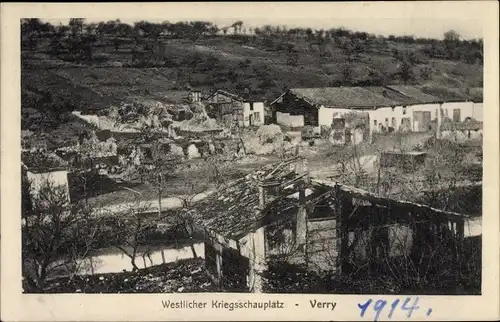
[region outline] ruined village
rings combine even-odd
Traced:
[[[212,292],[378,294],[481,294],[481,238],[483,155],[482,39],[462,39],[456,31],[447,31],[441,40],[408,36],[381,36],[338,28],[316,30],[267,25],[253,28],[241,20],[225,27],[202,21],[127,24],[119,20],[97,23],[74,17],[65,25],[33,18],[21,20],[21,136],[23,288],[25,293],[157,293]]]

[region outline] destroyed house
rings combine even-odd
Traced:
[[[397,132],[422,132],[435,131],[443,121],[448,119],[455,124],[457,129],[463,128],[460,124],[468,120],[482,121],[483,108],[481,88],[457,89],[445,89],[429,88],[413,85],[398,86],[394,85],[386,86],[348,87],[304,88],[289,89],[270,104],[273,111],[273,121],[278,124],[293,127],[313,127],[317,133],[331,127],[333,117],[356,113],[363,111],[369,115],[368,125],[370,136],[374,133]],[[473,129],[479,126],[474,124]]]
[[[330,126],[334,115],[340,113],[347,113],[353,110],[365,110],[383,107],[389,107],[398,105],[397,101],[361,87],[327,87],[323,88],[296,88],[288,90],[275,100],[271,104],[275,113],[274,118],[278,124],[286,125],[294,127],[311,126],[315,127],[324,126]]]
[[[238,292],[262,292],[265,282],[261,276],[269,267],[269,261],[284,261],[294,264],[306,265],[310,271],[324,271],[345,274],[363,269],[373,272],[388,270],[389,264],[404,258],[420,263],[436,263],[428,256],[437,245],[447,245],[441,248],[453,260],[458,262],[459,255],[456,251],[464,235],[464,215],[443,211],[419,204],[383,198],[362,190],[338,184],[309,179],[304,159],[297,158],[285,161],[277,165],[268,166],[229,185],[202,201],[192,210],[205,227],[205,264],[207,273],[220,290]]]
[[[195,211],[197,217],[201,219],[205,227],[205,255],[207,272],[214,282],[222,289],[233,291],[247,291],[260,292],[262,287],[260,274],[266,269],[267,254],[272,251],[266,241],[266,235],[270,234],[271,228],[281,225],[285,227],[298,225],[300,231],[305,231],[303,218],[299,217],[306,211],[300,207],[311,195],[312,191],[306,190],[307,174],[304,170],[304,160],[298,159],[290,159],[279,164],[265,167],[230,184],[197,204]],[[289,234],[297,229],[289,229],[283,228],[278,231],[288,230]]]
[[[265,116],[264,103],[262,99],[245,95],[240,96],[223,90],[217,90],[206,98],[205,98],[204,102],[206,106],[207,113],[210,117],[227,124],[236,124],[241,127],[256,126],[263,125]]]
[[[364,190],[339,184],[315,180],[315,183],[330,186],[331,190],[310,203],[328,200],[335,221],[334,228],[335,250],[327,250],[325,258],[332,258],[331,262],[316,261],[317,269],[332,269],[340,274],[351,274],[355,272],[363,274],[382,274],[403,269],[398,266],[404,263],[413,267],[411,272],[405,271],[413,278],[421,278],[432,271],[438,271],[444,268],[457,269],[461,263],[461,249],[464,238],[464,221],[469,216],[454,212],[440,210],[429,206],[411,202],[382,197]]]

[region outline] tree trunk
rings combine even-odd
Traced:
[[[198,257],[193,243],[191,242],[190,247],[193,254],[193,258],[197,259],[196,258]],[[184,226],[184,228],[185,230],[191,240],[192,241],[192,236],[188,228],[186,223]]]
[[[148,257],[150,264],[150,266],[153,266],[154,265],[153,261],[151,257],[151,254],[148,249],[147,256]]]
[[[44,264],[39,265],[38,270],[37,279],[36,283],[37,287],[41,290],[45,287],[45,282],[47,270],[47,266],[44,262]]]
[[[162,195],[162,177],[161,173],[159,174],[158,175],[158,180],[159,184],[158,189],[158,203],[159,201],[158,208],[158,215],[159,219],[161,219],[162,211],[162,201],[161,203]]]
[[[95,273],[94,265],[93,261],[93,257],[91,255],[89,260],[90,262],[91,274],[94,275]]]
[[[162,261],[164,265],[166,262],[165,258],[164,249],[162,249],[161,251]]]
[[[131,257],[131,264],[133,268],[132,267],[132,271],[134,271],[134,272],[138,270],[139,269],[135,262],[135,257]]]
[[[133,247],[133,249],[132,253],[130,257],[131,257],[131,263],[133,267],[133,271],[137,271],[139,269],[135,262],[137,253],[137,239],[134,241],[136,242],[136,246]]]
[[[193,258],[196,258],[194,259],[198,258],[194,245],[195,244],[191,244],[191,250],[193,254]]]

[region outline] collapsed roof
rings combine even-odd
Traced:
[[[373,193],[333,182],[318,180],[310,180],[294,166],[299,158],[293,158],[277,164],[268,165],[255,172],[235,181],[199,202],[190,210],[190,214],[208,230],[215,232],[226,238],[237,240],[261,227],[279,220],[295,220],[294,214],[299,206],[299,197],[300,185],[303,181],[305,194],[304,206],[309,207],[323,201],[333,206],[336,186],[342,192],[354,197],[379,205],[394,208],[402,207],[425,211],[438,215],[454,219],[461,219],[468,216],[462,214],[441,210],[417,203],[381,197]],[[259,206],[259,187],[262,183],[265,186],[280,186],[277,193],[268,192],[269,199],[262,210]]]
[[[195,218],[203,224],[206,229],[214,231],[226,237],[237,239],[273,220],[273,215],[280,215],[286,210],[297,206],[297,200],[300,182],[305,179],[305,175],[295,167],[298,158],[293,158],[276,164],[268,165],[257,171],[235,181],[196,204],[191,211]],[[269,188],[280,187],[267,193],[267,201],[264,209],[259,208],[259,185],[263,185]],[[313,187],[309,184],[305,186],[306,198],[312,198],[322,191]]]

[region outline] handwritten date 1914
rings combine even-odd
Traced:
[[[401,305],[399,305],[401,301],[398,299],[394,300],[391,304],[388,313],[387,318],[391,319],[393,315],[396,310],[407,311],[406,318],[411,318],[414,311],[420,309],[418,305],[419,298],[415,297],[411,306],[410,305],[411,298],[407,297]],[[360,310],[360,317],[365,317],[369,307],[373,303],[372,308],[374,312],[373,321],[378,321],[383,311],[386,307],[388,303],[386,300],[380,299],[374,302],[370,297],[366,302],[357,304]],[[428,317],[432,313],[432,309],[428,307],[426,314]]]

